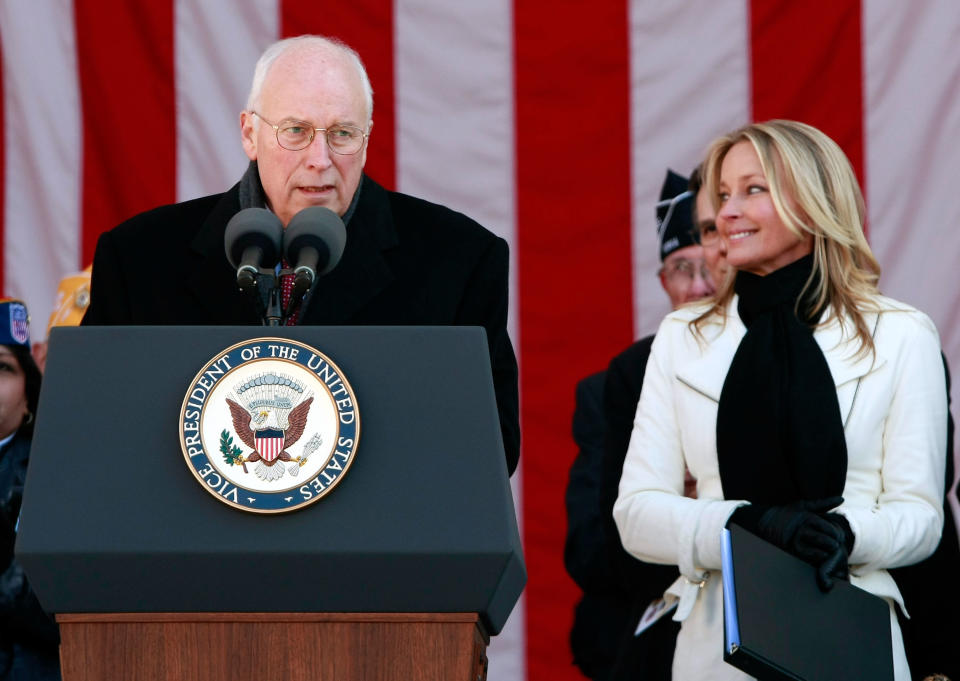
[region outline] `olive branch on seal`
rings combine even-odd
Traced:
[[[233,438],[226,429],[222,431],[220,439],[220,450],[224,457],[225,462],[229,465],[241,465],[245,473],[247,472],[241,448],[233,444]]]

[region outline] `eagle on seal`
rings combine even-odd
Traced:
[[[281,429],[274,423],[254,430],[251,425],[265,420],[266,414],[253,415],[239,404],[228,398],[226,400],[231,413],[234,430],[241,441],[253,450],[240,458],[240,462],[257,462],[255,473],[262,479],[272,481],[283,477],[283,466],[274,467],[278,461],[290,461],[294,459],[287,450],[300,439],[306,426],[308,413],[313,400],[312,396],[291,410],[288,417],[287,429]],[[274,456],[265,456],[260,453],[257,440],[257,433],[272,430],[280,435],[280,451]]]

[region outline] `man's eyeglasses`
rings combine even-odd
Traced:
[[[346,125],[335,125],[329,128],[316,128],[311,123],[290,119],[286,119],[277,124],[272,124],[254,111],[250,112],[275,130],[277,141],[282,148],[294,151],[305,149],[311,144],[317,132],[324,133],[327,145],[332,152],[343,155],[350,155],[358,153],[362,148],[369,134],[357,127]]]
[[[710,273],[704,261],[700,260],[696,261],[684,259],[679,259],[664,265],[661,271],[667,279],[692,282],[699,271],[701,279],[710,280]]]

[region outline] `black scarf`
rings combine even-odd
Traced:
[[[722,389],[717,416],[717,453],[722,486],[725,499],[747,500],[755,504],[778,505],[806,499],[819,499],[842,495],[847,470],[847,452],[836,389],[826,361],[811,331],[824,310],[812,312],[806,300],[800,302],[798,319],[795,309],[804,285],[812,271],[813,257],[809,255],[764,277],[739,271],[734,288],[739,297],[738,312],[748,329],[733,358]]]

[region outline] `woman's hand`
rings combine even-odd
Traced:
[[[827,499],[807,500],[781,506],[765,507],[744,506],[737,510],[729,520],[742,525],[768,541],[817,568],[817,582],[822,591],[829,591],[833,586],[835,579],[848,579],[848,557],[853,545],[853,534],[845,518],[839,514],[827,512],[843,503],[842,497],[832,497]]]

